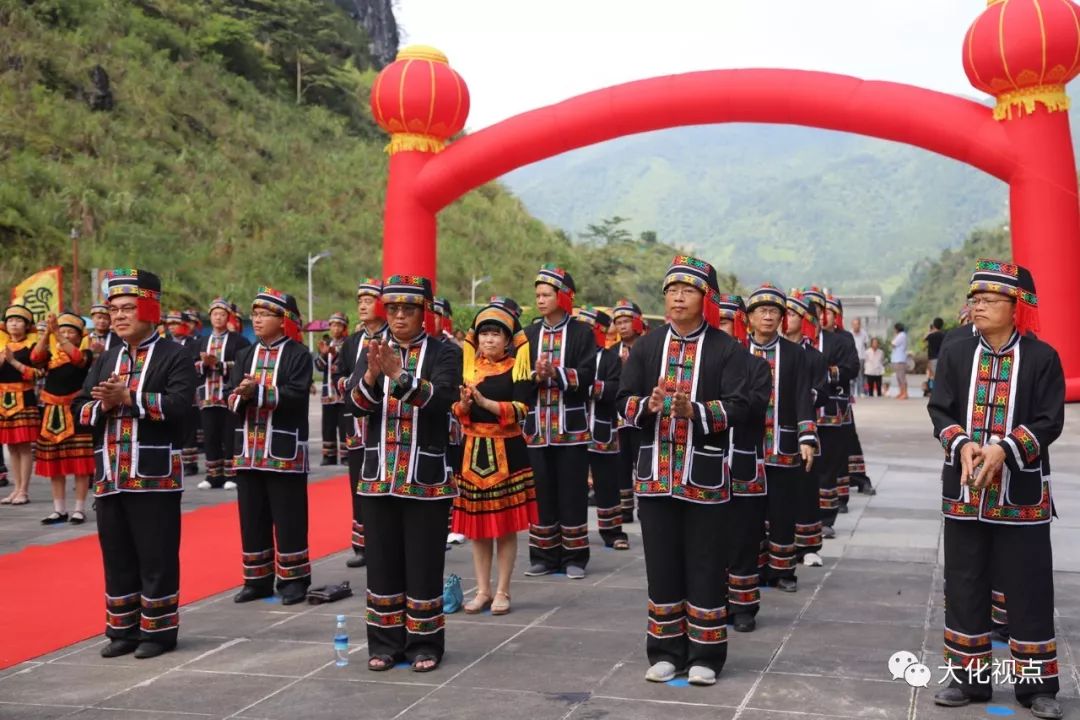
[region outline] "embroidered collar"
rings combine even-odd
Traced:
[[[223,338],[229,334],[227,330],[219,333],[212,331],[210,336],[215,339],[219,339]]]
[[[703,320],[700,325],[694,330],[684,336],[679,333],[673,323],[669,325],[672,337],[677,340],[684,342],[690,342],[699,339],[705,332],[708,326]]]
[[[410,341],[406,342],[401,342],[394,338],[392,334],[388,334],[388,341],[390,346],[396,348],[408,347],[407,348],[415,347],[423,343],[426,339],[428,337],[426,331],[421,330],[419,334]]]
[[[750,341],[751,348],[766,350],[774,349],[779,344],[780,334],[776,333],[771,340],[764,344],[757,343],[751,334]]]
[[[979,335],[980,343],[984,351],[990,354],[1000,356],[1009,353],[1018,343],[1021,337],[1018,332],[1014,329],[1008,341],[1004,344],[1000,350],[994,350],[982,335]]]
[[[288,340],[288,336],[283,335],[271,343],[268,344],[260,339],[259,344],[262,348],[273,349],[280,347]]]
[[[563,318],[557,323],[551,326],[546,320],[543,320],[543,328],[547,331],[552,331],[561,329],[568,324],[570,318],[570,314],[564,313]]]
[[[387,333],[388,329],[388,324],[385,322],[383,322],[379,329],[372,333],[369,332],[365,324],[361,332],[361,337],[373,338]]]

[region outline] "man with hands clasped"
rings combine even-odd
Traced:
[[[976,333],[943,346],[928,410],[946,455],[942,476],[946,604],[944,657],[955,669],[951,685],[935,694],[935,704],[952,707],[988,701],[992,695],[991,581],[1005,595],[1017,701],[1039,718],[1060,718],[1064,714],[1056,698],[1059,671],[1054,628],[1054,596],[1050,523],[1054,514],[1050,483],[1049,447],[1061,434],[1064,418],[1065,378],[1057,351],[1031,334],[1039,331],[1034,280],[1026,268],[1007,262],[978,259],[968,292]]]

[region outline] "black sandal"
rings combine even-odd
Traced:
[[[412,662],[411,668],[414,672],[421,673],[431,672],[437,669],[439,665],[439,660],[433,656],[425,654],[418,655]],[[434,663],[429,667],[421,667],[419,664],[429,662]]]
[[[80,525],[84,523],[86,519],[84,511],[77,510],[72,512],[69,522],[74,525]]]
[[[54,525],[68,522],[69,518],[67,513],[61,513],[57,511],[53,511],[51,514],[41,520],[41,525]]]
[[[369,657],[368,664],[368,670],[378,672],[387,671],[391,669],[395,664],[394,660],[392,656],[383,654],[384,655],[373,655]]]

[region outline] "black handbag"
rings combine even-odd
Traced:
[[[326,603],[336,601],[353,595],[349,580],[342,583],[310,588],[307,593],[307,599],[308,603],[313,605]]]

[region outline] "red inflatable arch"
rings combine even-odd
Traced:
[[[992,0],[969,30],[963,44],[963,64],[973,86],[996,97],[995,107],[907,85],[801,70],[718,70],[647,79],[604,89],[519,115],[446,145],[448,140],[463,129],[470,105],[466,85],[437,50],[419,46],[405,48],[377,79],[371,94],[372,113],[392,139],[384,228],[383,272],[436,275],[436,214],[465,193],[516,168],[573,149],[630,134],[680,126],[733,122],[793,124],[855,133],[914,145],[964,162],[1009,183],[1014,261],[1031,268],[1039,290],[1042,336],[1057,348],[1064,364],[1069,401],[1080,401],[1080,335],[1072,329],[1080,267],[1080,208],[1065,85],[1080,72],[1080,7],[1070,0]]]

